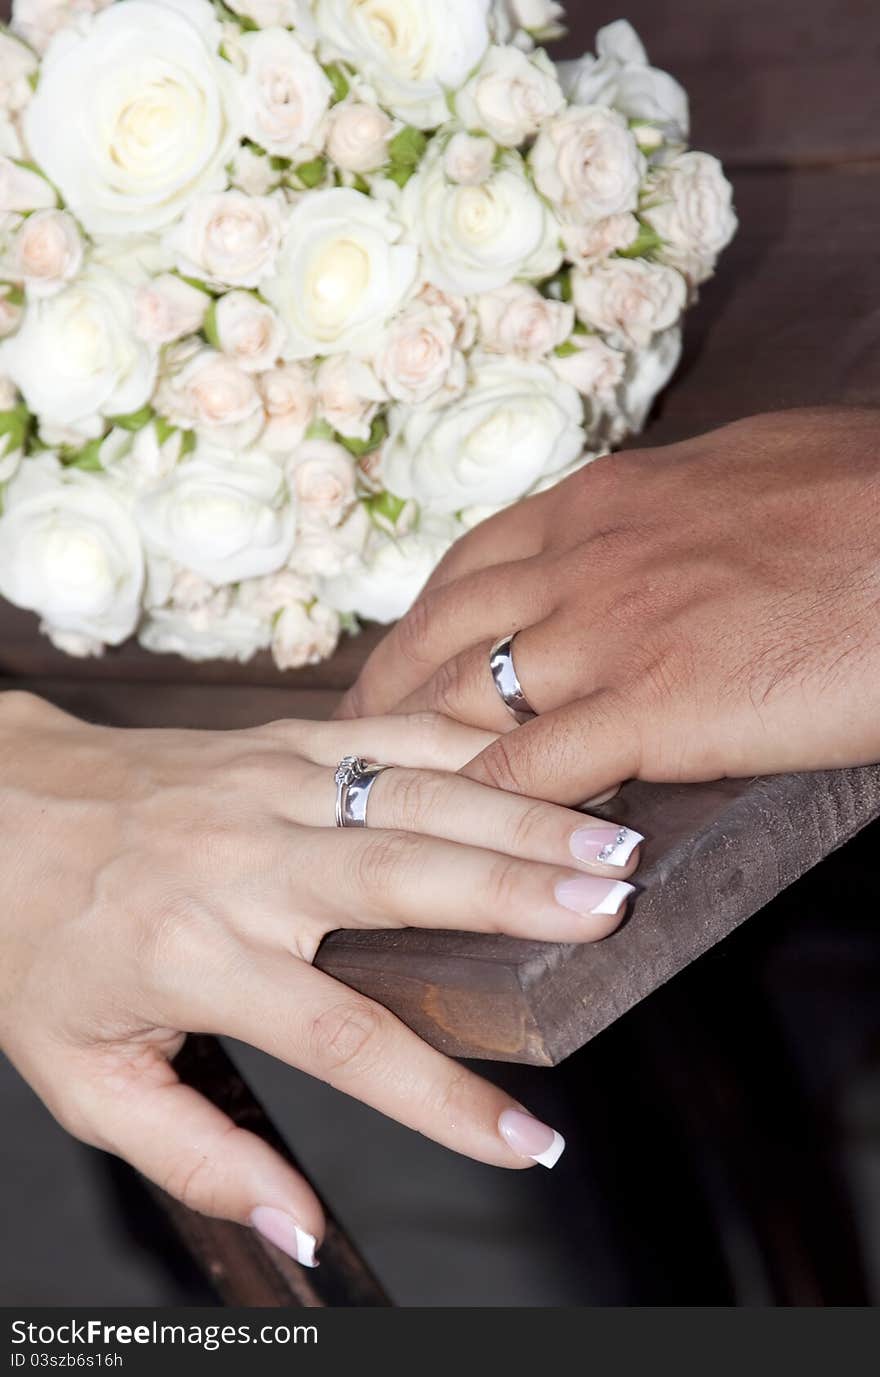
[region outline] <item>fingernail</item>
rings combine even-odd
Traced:
[[[623,867],[644,838],[641,834],[624,826],[607,825],[581,828],[575,831],[570,837],[570,850],[578,860],[612,866]]]
[[[553,1168],[565,1149],[565,1139],[561,1134],[523,1110],[517,1109],[505,1109],[499,1117],[498,1128],[501,1136],[517,1155],[527,1157],[547,1168]]]
[[[266,1206],[259,1206],[254,1209],[250,1216],[250,1223],[263,1237],[305,1267],[313,1268],[319,1265],[315,1257],[317,1239],[299,1227],[290,1215],[279,1209]]]
[[[623,881],[613,882],[593,876],[583,875],[560,881],[555,888],[556,898],[559,904],[583,916],[616,914],[634,892],[635,887]]]

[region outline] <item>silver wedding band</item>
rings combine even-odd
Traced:
[[[334,776],[336,787],[335,822],[337,827],[366,827],[369,795],[376,778],[390,766],[378,764],[369,764],[355,756],[345,756],[337,766]]]
[[[514,666],[512,648],[516,633],[498,640],[490,651],[489,661],[492,678],[501,700],[519,725],[532,719],[538,715],[532,707],[524,693]]]

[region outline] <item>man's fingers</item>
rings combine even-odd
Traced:
[[[79,1096],[80,1109],[92,1130],[82,1136],[125,1159],[142,1174],[196,1212],[254,1226],[301,1264],[313,1266],[325,1223],[319,1201],[304,1178],[259,1137],[239,1127],[194,1089],[182,1084],[162,1052],[137,1045],[94,1052],[96,1070]]]
[[[505,1093],[429,1046],[387,1010],[342,985],[322,972],[299,962],[255,955],[232,984],[210,992],[213,1021],[221,1030],[295,1066],[445,1146],[480,1161],[508,1168],[530,1167],[535,1160],[552,1166],[549,1155],[561,1148],[552,1131],[534,1120],[523,1126],[516,1116],[523,1113]],[[508,1125],[530,1132],[512,1134]]]
[[[325,722],[278,721],[256,729],[254,734],[276,742],[283,751],[290,750],[327,768],[329,781],[342,756],[354,754],[371,761],[413,768],[456,771],[492,742],[495,734],[454,721],[437,713],[420,712],[408,715]],[[289,780],[284,787],[289,790]]]
[[[640,772],[640,741],[633,706],[611,691],[604,690],[539,717],[500,737],[462,770],[464,776],[495,787],[572,806],[586,798],[594,799]]]
[[[339,717],[374,716],[394,709],[449,660],[482,640],[492,642],[546,616],[552,604],[554,588],[530,560],[522,559],[513,564],[497,565],[424,591],[407,614],[388,633],[367,660],[355,686],[350,690],[335,714]]]

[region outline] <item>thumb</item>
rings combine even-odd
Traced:
[[[276,1246],[305,1266],[316,1266],[315,1252],[324,1230],[323,1212],[317,1197],[302,1176],[261,1138],[237,1125],[196,1090],[182,1083],[160,1050],[153,1048],[145,1061],[143,1047],[124,1049],[129,1062],[109,1076],[104,1066],[78,1097],[81,1118],[89,1123],[88,1141],[121,1157],[165,1191],[196,1212],[253,1226]]]
[[[639,742],[631,717],[619,695],[604,690],[533,719],[498,738],[459,772],[467,777],[503,790],[571,806],[613,792],[621,783],[639,773]]]

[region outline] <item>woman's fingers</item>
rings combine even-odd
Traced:
[[[337,717],[371,716],[393,710],[434,675],[442,665],[475,644],[486,640],[490,643],[548,615],[556,589],[533,560],[520,559],[515,563],[490,567],[471,574],[470,578],[443,583],[424,591],[407,614],[388,633],[367,660],[356,683],[337,710]]]
[[[414,927],[491,933],[556,942],[588,942],[603,939],[620,924],[633,887],[614,875],[577,872],[573,859],[565,866],[526,861],[491,851],[403,831],[323,828],[292,832],[285,869],[277,877],[291,891],[291,921],[295,912],[324,931],[339,927]],[[277,901],[283,914],[284,898]]]
[[[406,715],[327,722],[279,721],[257,729],[254,733],[325,767],[331,784],[333,771],[344,755],[358,755],[372,761],[424,769],[456,771],[494,740],[496,734],[457,722],[436,713],[421,712]]]
[[[490,788],[453,773],[397,768],[386,770],[374,780],[368,800],[368,829],[406,831],[520,858],[562,867],[577,866],[618,879],[630,875],[638,866],[641,835],[632,830],[555,805]],[[291,800],[294,821],[317,827],[334,826],[335,787],[327,771],[317,770]]]
[[[214,989],[206,986],[214,1026],[293,1065],[447,1147],[483,1162],[510,1168],[530,1167],[534,1161],[553,1166],[564,1145],[560,1136],[522,1111],[505,1093],[428,1046],[390,1012],[302,962],[257,955],[244,966],[238,979]]]
[[[138,1044],[92,1052],[95,1069],[78,1091],[79,1111],[91,1127],[86,1139],[120,1156],[172,1196],[199,1213],[252,1225],[304,1266],[316,1266],[315,1254],[325,1227],[320,1203],[305,1179],[261,1138],[239,1127],[195,1090],[181,1083],[163,1053]]]

